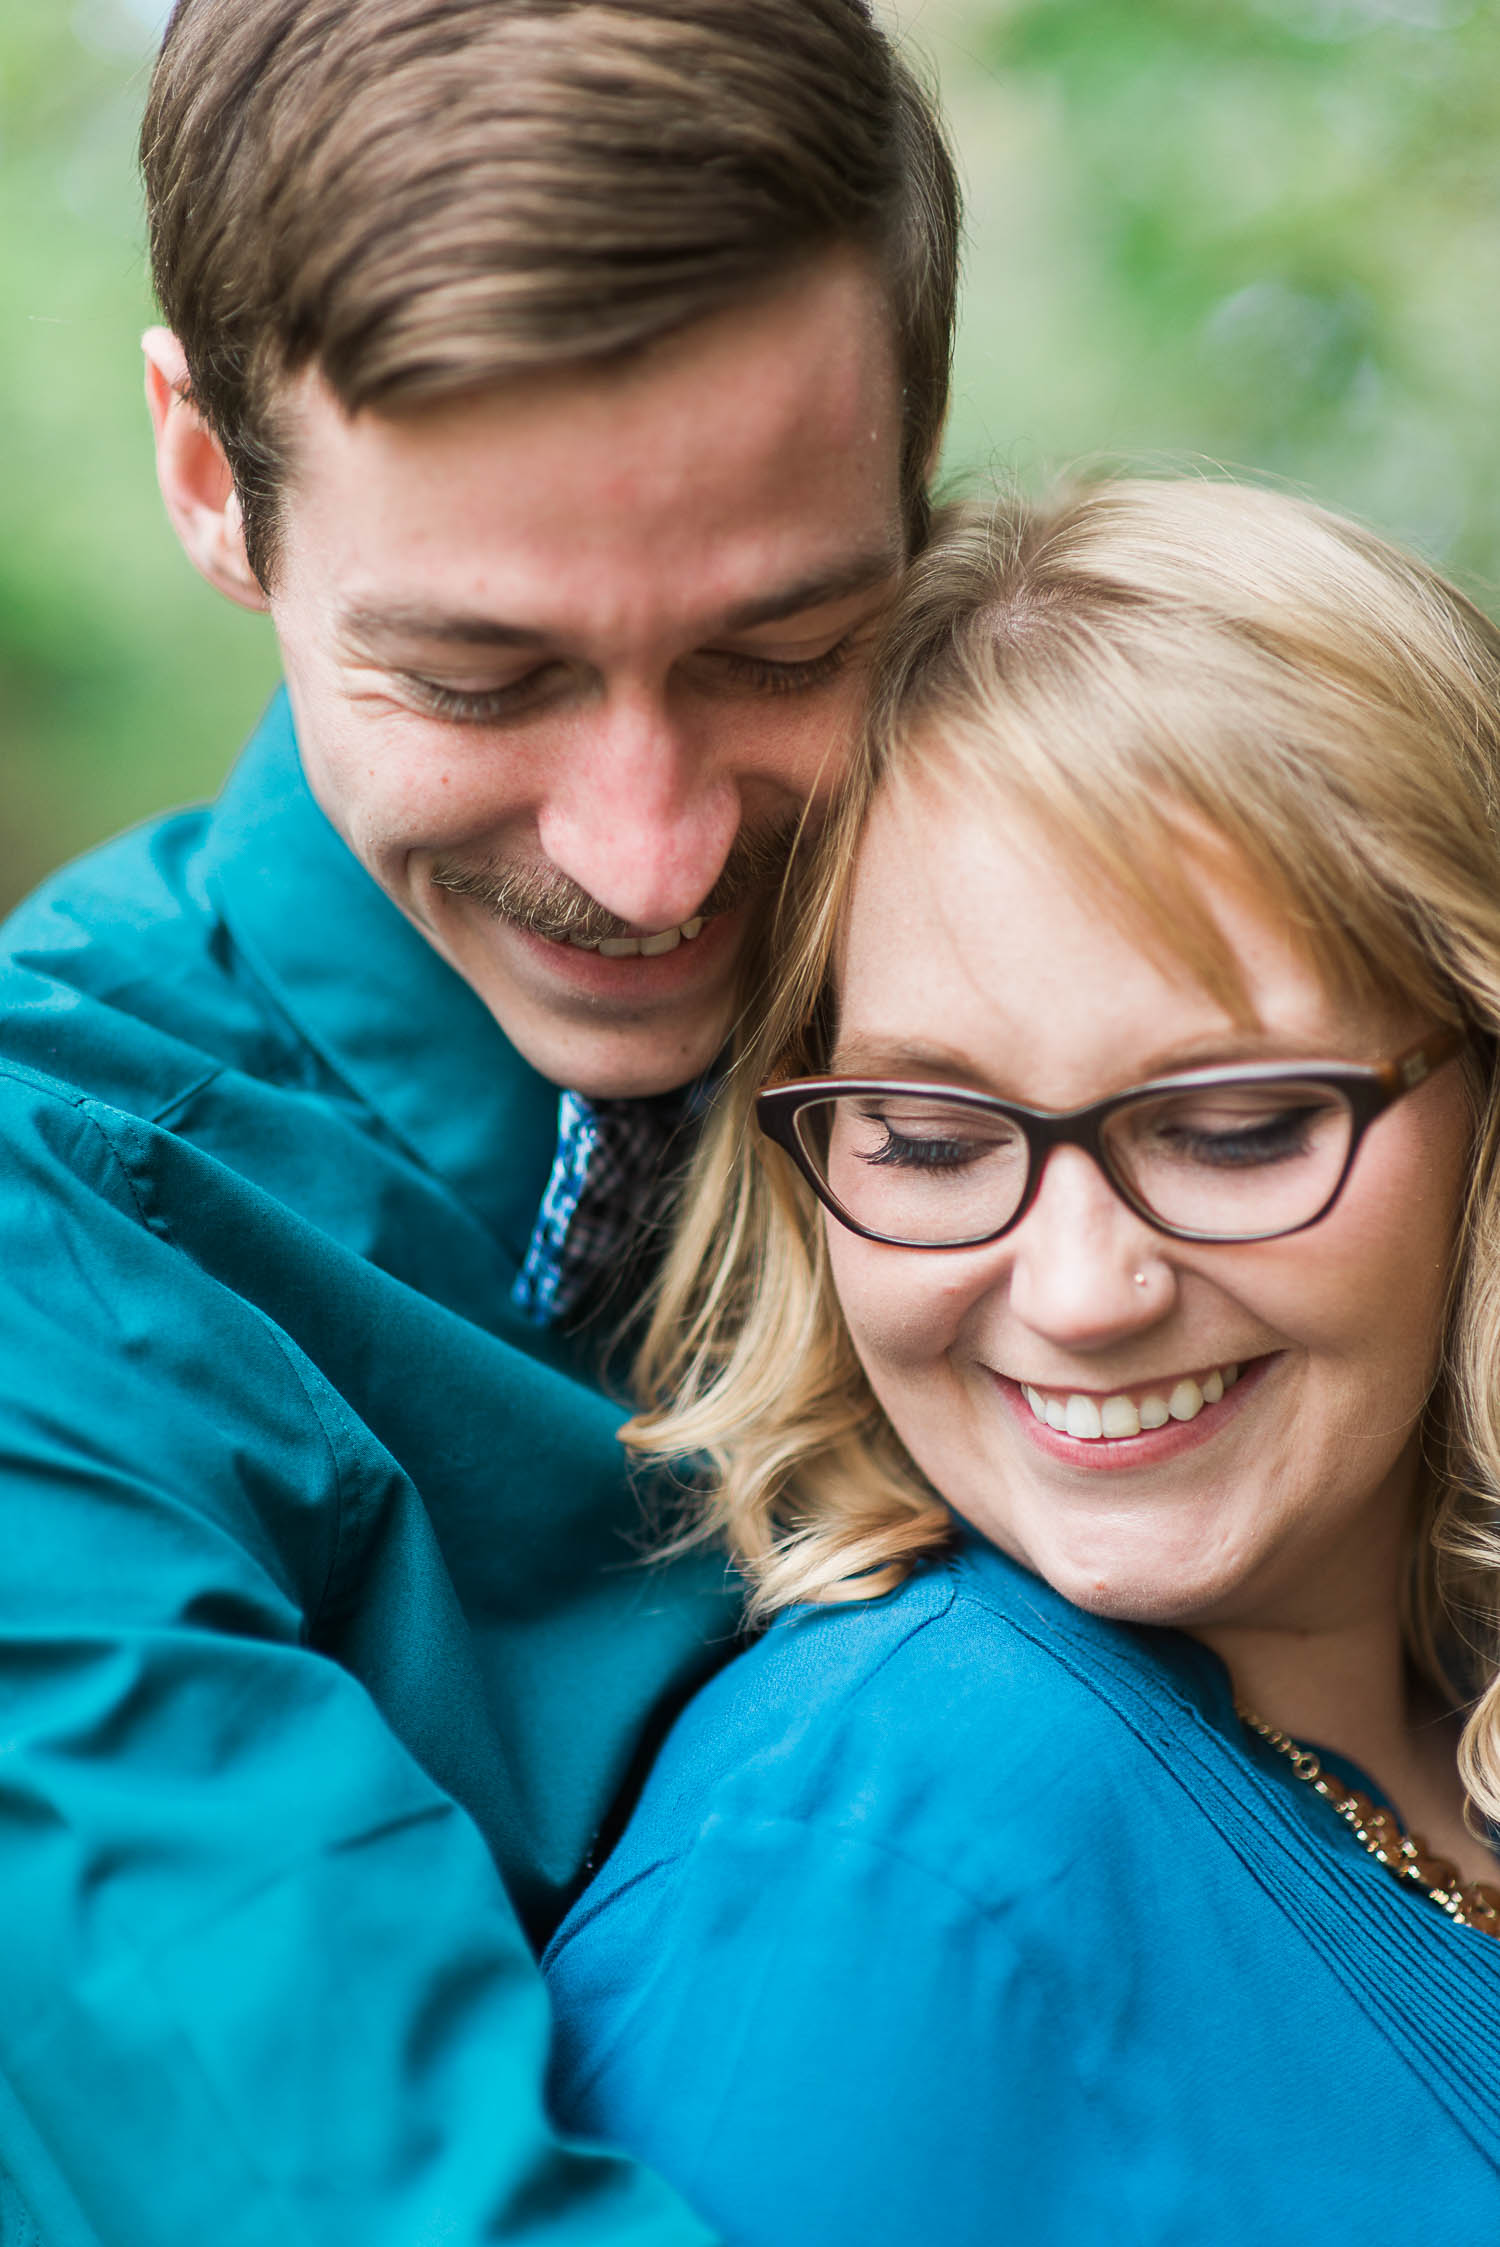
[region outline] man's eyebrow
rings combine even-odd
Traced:
[[[343,636],[372,644],[395,639],[485,648],[535,647],[545,636],[534,627],[515,625],[481,615],[404,605],[374,607],[359,605],[347,610],[340,621]]]
[[[893,544],[865,551],[808,577],[739,605],[723,617],[719,629],[730,632],[743,632],[823,607],[885,584],[894,578],[904,559],[900,548]]]
[[[388,606],[354,605],[339,620],[343,636],[371,645],[400,640],[480,648],[531,648],[543,644],[548,635],[537,627],[510,623],[488,616],[399,603]],[[830,568],[741,604],[715,623],[713,631],[743,632],[831,604],[887,583],[898,572],[902,557],[897,546],[885,546],[859,554]]]

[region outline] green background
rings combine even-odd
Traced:
[[[1493,404],[1500,332],[1500,9],[1463,0],[901,0],[890,12],[941,80],[969,189],[971,239],[949,470],[994,470],[1032,482],[1080,460],[1229,465],[1305,486],[1427,552],[1491,606],[1500,574],[1500,429]],[[0,49],[0,905],[73,850],[152,810],[212,791],[277,675],[269,627],[217,601],[182,560],[159,512],[141,400],[137,336],[150,317],[132,144],[160,7],[155,0],[4,0]]]

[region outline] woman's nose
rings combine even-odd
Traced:
[[[1050,1152],[1035,1201],[1013,1235],[1009,1302],[1013,1314],[1055,1343],[1078,1349],[1104,1346],[1124,1334],[1156,1324],[1175,1297],[1175,1276],[1163,1251],[1170,1245],[1123,1202],[1089,1154],[1066,1145]]]

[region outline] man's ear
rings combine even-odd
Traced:
[[[269,605],[246,555],[240,506],[229,465],[220,443],[190,401],[188,370],[182,346],[172,332],[160,327],[149,330],[142,340],[146,364],[146,396],[154,430],[158,478],[168,515],[190,560],[209,583],[229,599],[246,608],[263,612]]]

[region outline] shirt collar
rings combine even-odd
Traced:
[[[558,1092],[519,1056],[477,996],[413,927],[354,857],[315,801],[303,774],[290,707],[282,689],[234,770],[212,816],[206,855],[208,881],[234,941],[299,1033],[429,1169],[443,1177],[489,1226],[514,1264],[522,1261],[555,1153]]]
[[[989,1605],[1023,1628],[1034,1628],[1050,1639],[1065,1639],[1117,1674],[1131,1676],[1148,1695],[1165,1691],[1238,1747],[1244,1742],[1229,1672],[1216,1653],[1183,1631],[1167,1627],[1125,1623],[1080,1609],[1032,1571],[965,1526],[959,1533],[956,1550],[972,1585]]]
[[[1239,1716],[1231,1674],[1219,1655],[1186,1632],[1169,1627],[1121,1623],[1076,1607],[1041,1578],[965,1526],[956,1540],[957,1560],[988,1605],[1024,1628],[1035,1628],[1050,1639],[1070,1642],[1100,1665],[1132,1679],[1150,1698],[1165,1693],[1220,1737],[1240,1763],[1256,1763],[1278,1783],[1282,1795],[1309,1828],[1326,1839],[1331,1830],[1328,1806],[1293,1775],[1283,1758],[1252,1743]],[[1378,1779],[1341,1752],[1311,1738],[1300,1742],[1346,1783],[1401,1817]]]

